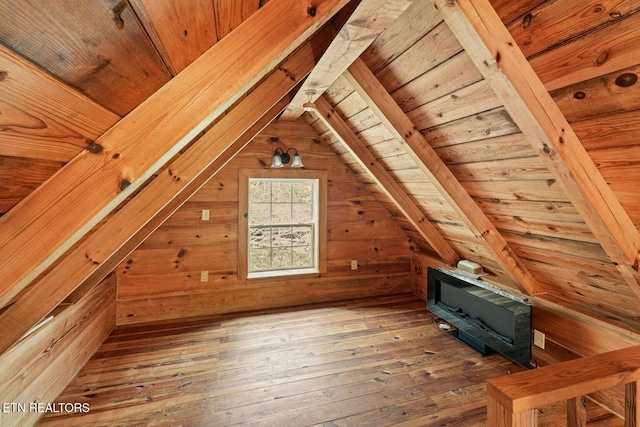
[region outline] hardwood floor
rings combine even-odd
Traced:
[[[407,295],[250,313],[177,324],[118,329],[112,334],[58,399],[60,403],[89,403],[89,413],[47,414],[40,426],[145,426],[149,425],[194,426],[431,426],[484,426],[486,422],[485,380],[523,369],[499,355],[481,357],[471,349],[451,338],[432,321],[433,315],[425,310],[424,302]],[[541,426],[561,426],[564,419],[563,407],[546,408],[541,417]],[[589,416],[600,425],[622,425],[619,419],[592,408]]]

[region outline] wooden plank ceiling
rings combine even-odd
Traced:
[[[353,0],[325,31],[339,35],[304,87],[316,90],[318,111],[302,115],[384,205],[419,249],[452,264],[461,257],[481,263],[497,283],[519,292],[539,296],[640,331],[638,262],[640,214],[640,148],[640,83],[636,82],[640,67],[640,1],[504,0],[420,0],[396,2]],[[238,101],[345,5],[348,1],[243,1],[98,0],[72,8],[52,0],[33,3],[8,0],[0,3],[0,208],[0,325],[12,324],[32,310],[33,324],[50,309],[39,295],[43,273],[77,245],[161,169],[177,155],[226,111],[241,108]],[[119,245],[102,254],[97,247],[82,255],[99,263],[114,255],[120,247],[132,248],[138,228],[131,227]],[[238,139],[263,117],[287,93],[276,94],[270,102],[253,104],[262,114],[243,122]],[[307,43],[310,58],[317,59],[331,39],[319,33]],[[303,89],[280,120],[298,118]],[[92,266],[62,293],[70,292],[98,268]],[[141,214],[141,228],[163,209],[158,207]],[[233,142],[233,138],[211,155],[213,163]],[[203,163],[190,173],[190,179],[207,168]],[[109,226],[114,230],[125,221],[119,218]],[[166,184],[171,197],[181,191]],[[309,69],[294,76],[297,84]],[[96,245],[103,236],[83,244]],[[219,89],[233,80],[234,87]]]
[[[637,327],[638,273],[638,220],[632,197],[619,197],[634,190],[623,182],[633,177],[632,167],[639,159],[631,154],[632,136],[638,137],[638,127],[625,120],[637,116],[637,103],[629,101],[639,93],[635,82],[639,53],[632,46],[639,34],[614,32],[609,28],[633,19],[640,5],[591,3],[578,5],[564,1],[546,1],[536,6],[495,3],[499,16],[485,2],[468,0],[455,7],[451,1],[417,2],[367,49],[342,77],[336,80],[324,94],[328,104],[317,102],[317,115],[309,115],[307,119],[370,189],[381,199],[422,249],[443,258],[442,251],[415,226],[415,216],[426,215],[460,257],[475,260],[516,290],[531,294],[544,293],[546,298]],[[609,139],[620,122],[632,127],[619,132],[626,140],[627,161],[610,157],[606,165],[597,159],[602,146],[582,142],[586,135],[575,116],[589,117],[591,126],[607,123]],[[412,216],[398,208],[388,189],[400,185],[420,211]],[[337,115],[368,150],[357,159],[348,138],[333,126]],[[611,108],[583,103],[579,109],[574,103],[587,97],[583,87],[596,99],[614,97],[622,101],[604,100]],[[394,184],[380,191],[381,176],[392,175]],[[623,155],[618,145],[609,142],[609,157],[614,150]],[[564,66],[567,71],[555,77],[553,67]],[[584,36],[598,41],[597,45],[582,42]],[[605,139],[593,129],[590,138]],[[563,50],[564,65],[556,54],[558,49]],[[603,63],[595,68],[589,64],[597,59]],[[617,176],[607,172],[608,167],[616,170]],[[378,173],[369,167],[375,162]],[[392,37],[396,30],[403,37]]]

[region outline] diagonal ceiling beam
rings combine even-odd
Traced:
[[[322,96],[315,103],[317,116],[342,143],[354,158],[369,174],[418,232],[440,256],[448,265],[455,266],[460,257],[444,238],[436,227],[432,225],[422,211],[408,195],[386,169],[382,163],[378,161],[364,143]]]
[[[68,254],[46,275],[37,281],[11,305],[0,313],[0,323],[5,331],[0,337],[0,353],[6,350],[31,327],[50,312],[78,287],[95,285],[118,265],[149,235],[216,173],[264,127],[284,109],[291,99],[287,94],[310,72],[315,63],[315,49],[326,34],[319,34],[294,54],[189,148],[128,203],[75,249]]]
[[[15,296],[118,206],[162,166],[168,162],[201,132],[331,17],[348,0],[282,0],[268,3],[222,40],[216,44],[94,142],[88,150],[80,154],[18,205],[0,219],[0,307],[4,307]]]
[[[394,100],[361,59],[357,59],[345,73],[345,77],[381,121],[398,140],[407,143],[402,147],[431,181],[441,194],[458,213],[476,237],[483,240],[487,249],[505,272],[522,290],[530,296],[544,292],[533,276],[472,198]]]
[[[327,90],[355,59],[359,57],[387,26],[392,22],[411,4],[413,0],[362,0],[346,23],[339,31],[332,43],[302,86],[279,120],[295,120],[303,114],[303,104],[310,101],[314,101]],[[308,92],[313,91],[313,96]]]
[[[607,254],[636,295],[640,298],[640,278],[638,274],[640,242],[640,234],[612,191],[564,116],[487,0],[468,0],[461,2],[450,0],[433,0],[434,4],[441,12],[446,22],[483,75],[491,84],[494,91],[504,104],[506,109],[560,184]]]

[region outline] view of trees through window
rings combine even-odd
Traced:
[[[314,242],[315,236],[314,189],[317,179],[249,179],[249,227],[248,272],[307,268],[314,267]]]

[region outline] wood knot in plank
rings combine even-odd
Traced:
[[[551,152],[551,150],[549,146],[545,143],[544,145],[543,143],[543,152],[547,154],[550,154]]]
[[[95,142],[91,142],[87,147],[87,150],[92,153],[99,153],[103,151],[103,146],[100,144]]]
[[[609,51],[605,50],[599,54],[595,61],[595,65],[599,66],[604,64],[607,60],[609,56]]]
[[[0,82],[5,80],[8,75],[8,72],[3,70],[0,70]]]
[[[126,179],[122,179],[120,182],[120,190],[123,191],[129,186],[131,185],[131,182]]]
[[[633,73],[624,73],[617,77],[615,81],[615,84],[620,87],[629,87],[633,85],[637,82],[637,75]]]
[[[96,74],[110,65],[111,61],[112,60],[101,55],[97,55],[97,59],[98,63],[93,69],[91,72],[92,74]]]
[[[529,27],[533,18],[533,16],[531,13],[527,13],[523,18],[522,23],[522,28],[525,29]]]
[[[112,9],[113,15],[113,21],[115,22],[116,26],[121,31],[124,27],[124,21],[122,18],[122,12],[124,11],[128,4],[126,0],[122,0]]]
[[[311,17],[315,17],[316,15],[317,9],[316,11],[316,6],[311,6],[307,8],[307,15]]]

